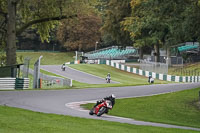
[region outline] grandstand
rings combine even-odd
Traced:
[[[181,52],[199,52],[199,43],[197,42],[187,42],[185,43],[184,44],[184,45],[178,47],[178,51]]]
[[[96,51],[88,52],[90,53],[85,53],[84,56],[88,57],[89,60],[100,59],[125,59],[128,57],[126,56],[133,55],[134,55],[138,53],[137,50],[132,47],[127,47],[123,49],[117,46],[114,46],[110,47],[102,49]]]

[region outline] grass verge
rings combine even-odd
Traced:
[[[31,58],[30,62],[30,66],[32,69],[35,62],[36,62],[38,58],[42,55],[43,57],[41,60],[41,65],[60,65],[66,62],[69,62],[74,60],[73,57],[75,55],[74,52],[61,52],[57,53],[51,52],[17,52],[17,56],[22,56],[23,58],[27,57]]]
[[[0,132],[5,133],[37,133],[39,132],[46,133],[97,133],[107,132],[114,133],[189,133],[187,132],[194,133],[199,133],[196,131],[185,130],[179,129],[172,129],[156,127],[144,126],[139,126],[114,122],[111,122],[99,120],[86,119],[60,115],[51,114],[47,114],[29,111],[21,109],[13,108],[4,106],[0,106],[0,126],[1,124]]]
[[[89,73],[103,78],[106,78],[106,76],[109,72],[111,75],[111,79],[114,81],[120,82],[122,84],[109,84],[109,86],[128,86],[133,85],[131,86],[137,85],[141,85],[150,84],[147,82],[148,78],[143,76],[142,76],[131,73],[117,69],[113,67],[105,65],[89,64],[82,64],[78,65],[69,65],[69,67],[71,67],[75,69]],[[158,84],[167,83],[166,81],[155,80],[155,83]]]
[[[198,63],[186,64],[182,65],[184,66],[178,66],[170,67],[168,72],[170,75],[185,76],[190,76],[194,75],[196,76],[200,75],[200,62],[196,62]]]
[[[198,94],[200,90],[200,88],[189,90],[160,95],[136,98],[118,99],[116,100],[116,104],[114,108],[109,114],[111,115],[124,117],[128,118],[132,118],[138,120],[155,122],[172,124],[179,125],[187,126],[196,127],[200,128],[200,109],[197,105],[198,98]],[[88,104],[83,106],[89,109],[94,105],[92,104]]]

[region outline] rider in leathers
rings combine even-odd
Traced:
[[[110,100],[112,104],[112,107],[114,107],[115,101],[115,95],[113,94],[110,96],[106,97],[99,101],[97,101],[97,103],[93,106],[95,107],[100,104],[104,101],[106,100]],[[107,111],[104,113],[108,113],[108,109]]]

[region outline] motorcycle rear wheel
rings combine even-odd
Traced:
[[[93,115],[94,113],[93,109],[92,108],[89,112],[90,115]]]

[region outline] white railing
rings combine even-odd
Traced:
[[[29,87],[29,78],[25,78],[21,79],[17,78],[0,78],[0,90],[7,90],[22,89],[28,89]]]

